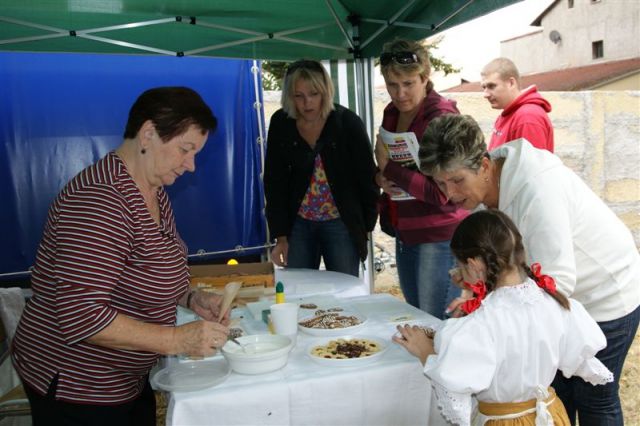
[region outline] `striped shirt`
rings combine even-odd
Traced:
[[[107,327],[119,313],[140,321],[168,326],[174,325],[177,301],[188,289],[187,250],[177,232],[168,196],[162,187],[157,193],[160,209],[160,224],[155,223],[146,206],[144,199],[120,158],[113,151],[95,164],[85,169],[70,181],[51,205],[32,275],[33,296],[26,307],[13,340],[13,362],[22,379],[40,393],[45,394],[54,376],[59,375],[56,399],[75,403],[115,405],[134,400],[142,390],[145,378],[157,360],[158,354],[142,351],[113,349],[90,344],[84,340]]]
[[[412,200],[400,201],[389,201],[390,205],[391,221],[401,240],[406,244],[411,245],[446,241],[450,239],[457,226],[470,212],[447,201],[446,197],[442,194],[433,180],[416,170],[410,170],[393,161],[389,161],[384,171],[385,177],[416,198]],[[421,103],[419,111],[407,131],[414,132],[418,140],[421,140],[427,126],[432,119],[445,114],[459,114],[455,102],[445,98],[432,89]],[[396,131],[399,118],[399,111],[391,102],[384,110],[382,127],[392,132]]]

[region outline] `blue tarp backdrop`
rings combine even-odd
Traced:
[[[252,61],[204,58],[66,54],[0,53],[0,230],[2,237],[0,248],[0,274],[26,271],[33,263],[50,203],[70,178],[120,144],[129,109],[139,94],[149,88],[160,86],[188,86],[199,92],[218,118],[219,128],[196,158],[196,172],[184,175],[168,188],[180,233],[192,254],[202,250],[210,252],[265,244],[266,226],[262,215],[263,194],[260,182],[261,164],[258,137],[258,118],[253,106],[256,100]]]

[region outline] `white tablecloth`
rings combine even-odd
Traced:
[[[275,280],[283,283],[286,295],[301,296],[305,296],[323,294],[330,294],[340,297],[350,297],[366,295],[370,293],[368,285],[362,280],[357,277],[347,274],[323,270],[303,269],[284,269],[275,267]]]
[[[314,363],[305,352],[315,337],[299,332],[296,346],[291,353],[287,364],[283,369],[267,374],[252,376],[232,373],[226,381],[212,388],[193,392],[171,392],[167,415],[167,425],[403,425],[432,425],[445,424],[432,401],[430,384],[423,374],[420,362],[390,340],[400,318],[434,324],[439,320],[387,294],[379,294],[338,300],[343,307],[356,310],[368,317],[367,325],[356,334],[377,336],[386,340],[390,346],[382,358],[374,363],[356,367],[329,367]],[[265,332],[267,327],[243,308],[243,326],[248,329],[261,329]],[[179,361],[173,357],[168,365]]]

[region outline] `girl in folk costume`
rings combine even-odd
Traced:
[[[431,380],[443,416],[452,423],[460,425],[540,425],[570,425],[564,406],[550,386],[558,369],[567,377],[578,376],[595,386],[613,381],[613,375],[594,355],[606,345],[604,334],[578,301],[566,298],[556,290],[554,280],[542,274],[539,263],[529,268],[525,263],[525,253],[520,233],[510,218],[498,210],[485,210],[474,213],[463,220],[454,233],[450,244],[466,287],[473,291],[476,297],[460,305],[468,316],[446,320],[432,339],[418,326],[398,326],[399,333],[394,340],[423,362],[425,375]]]

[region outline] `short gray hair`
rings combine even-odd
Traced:
[[[314,60],[300,60],[290,64],[284,77],[281,104],[284,111],[291,119],[297,119],[297,112],[294,99],[295,91],[295,84],[301,79],[310,83],[312,87],[320,93],[322,97],[321,116],[326,119],[334,108],[333,100],[335,91],[332,81],[330,77],[321,63]]]
[[[448,114],[436,118],[429,123],[420,142],[419,156],[421,172],[427,175],[433,175],[443,171],[452,171],[461,168],[465,168],[477,171],[480,167],[482,159],[487,152],[487,148],[482,131],[476,121],[470,115],[460,115]]]

